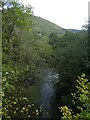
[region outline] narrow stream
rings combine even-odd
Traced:
[[[42,71],[41,75],[41,79],[38,83],[37,85],[33,86],[31,86],[28,90],[26,87],[27,92],[31,100],[31,103],[34,103],[42,107],[43,114],[42,114],[40,118],[41,118],[41,120],[44,118],[52,118],[52,110],[56,108],[56,105],[55,107],[51,106],[55,103],[56,92],[55,94],[55,84],[59,82],[59,76],[58,72],[54,69],[53,68],[51,69],[47,69],[43,71]],[[56,109],[55,112],[57,112]]]
[[[40,103],[42,104],[43,112],[43,116],[42,114],[41,118],[48,118],[46,117],[51,118],[51,116],[50,112],[52,108],[51,104],[53,101],[55,97],[55,93],[54,84],[58,82],[59,80],[59,74],[53,69],[49,69],[45,71],[44,70],[43,76],[43,80],[41,86],[41,94]]]

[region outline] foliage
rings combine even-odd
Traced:
[[[38,116],[40,112],[39,113],[39,108],[38,106],[32,107],[28,110],[28,108],[26,109],[24,109],[24,111],[27,110],[25,113],[21,110],[23,110],[23,107],[27,107],[26,103],[27,104],[30,106],[32,103],[26,101],[25,106],[22,106],[20,105],[23,104],[24,100],[21,101],[21,95],[27,99],[28,99],[28,96],[25,97],[22,90],[24,87],[31,86],[36,82],[37,84],[38,80],[38,76],[40,79],[40,72],[42,72],[43,68],[47,68],[48,66],[51,54],[52,51],[51,46],[49,46],[47,42],[42,43],[44,42],[39,41],[39,38],[37,34],[36,36],[31,32],[32,26],[32,22],[30,18],[32,14],[31,6],[29,7],[24,7],[23,5],[16,2],[3,2],[2,11],[2,16],[3,14],[2,21],[3,19],[2,28],[2,36],[3,44],[2,42],[3,58],[3,64],[2,69],[3,77],[2,75],[3,95],[3,99],[2,97],[3,105],[3,110],[2,108],[3,114],[3,118],[7,118],[18,117],[19,114],[21,114],[21,117],[28,117]],[[26,112],[30,111],[29,112],[29,113]],[[13,95],[14,93],[14,97]]]
[[[8,86],[9,89],[9,86],[12,86],[13,88],[14,82],[17,78],[18,76],[21,72],[21,67],[19,63],[21,63],[22,59],[23,53],[21,55],[21,38],[22,40],[20,33],[21,29],[24,30],[29,31],[31,28],[31,24],[32,24],[30,20],[28,19],[31,15],[32,14],[31,10],[32,9],[26,6],[25,8],[23,5],[16,2],[2,2],[2,43],[3,57],[2,55],[3,63],[2,69],[3,75],[3,88],[4,92],[8,93],[6,92],[9,91],[5,88],[8,88],[5,86]]]
[[[32,86],[39,84],[42,79],[42,71],[44,70],[52,67],[56,69],[59,73],[59,74],[61,81],[60,80],[58,87],[63,81],[64,87],[61,84],[59,91],[64,88],[69,88],[67,91],[69,91],[70,87],[72,87],[67,83],[70,83],[75,84],[72,80],[76,75],[81,73],[86,66],[87,60],[87,48],[86,31],[83,31],[75,33],[71,32],[67,30],[67,31],[56,25],[39,17],[32,16],[32,7],[30,6],[25,6],[16,2],[2,2],[2,55],[3,53],[2,59],[3,57],[2,63],[3,63],[2,67],[2,71],[3,99],[3,106],[2,113],[4,118],[7,118],[18,117],[20,113],[21,117],[39,117],[42,113],[42,108],[35,104],[31,103],[31,96],[27,93],[25,94],[26,91],[23,91],[31,87]],[[70,117],[70,111],[67,107],[63,108],[66,110],[68,114],[66,115]],[[70,77],[70,82],[69,80]]]
[[[3,91],[3,95],[2,99],[3,105],[3,110],[2,108],[3,113],[2,114],[4,118],[11,118],[16,113],[15,109],[15,105],[18,104],[18,107],[20,106],[20,103],[18,99],[21,99],[19,98],[15,98],[14,100],[13,96],[11,96],[11,93],[15,93],[16,90],[16,95],[18,90],[17,88],[19,88],[15,86],[18,86],[15,84],[18,79],[19,76],[22,75],[23,67],[25,67],[26,66],[21,66],[23,62],[23,52],[21,50],[21,39],[22,41],[21,29],[25,31],[30,31],[32,24],[30,20],[29,19],[32,13],[31,11],[31,7],[25,7],[22,5],[18,3],[14,2],[3,2],[2,5],[3,5],[2,8],[2,41],[3,59],[2,73],[3,73],[2,79],[2,83],[3,87],[2,86]],[[22,108],[19,109],[19,107],[18,110],[23,109]],[[9,97],[10,95],[11,97]]]
[[[69,86],[66,84],[70,84],[70,88],[73,89],[75,82],[76,76],[82,73],[83,72],[85,72],[87,75],[87,61],[88,57],[87,52],[88,43],[87,38],[87,32],[85,31],[81,31],[74,33],[70,31],[66,31],[64,35],[59,35],[54,33],[50,34],[50,38],[49,42],[52,47],[53,51],[53,53],[52,66],[57,69],[60,75],[60,84],[61,82],[67,86],[65,87]]]
[[[10,98],[4,97],[3,104],[2,114],[3,118],[7,118],[11,119],[16,118],[26,118],[39,117],[40,114],[42,114],[42,107],[41,106],[39,107],[36,105],[32,103],[33,104],[30,104],[30,100],[28,98],[21,96],[19,98],[12,96],[14,97],[8,97]]]
[[[63,115],[62,119],[66,118],[73,119],[90,119],[90,83],[89,83],[87,78],[86,80],[85,74],[82,74],[80,78],[79,76],[77,80],[78,85],[75,87],[77,88],[75,93],[71,93],[74,99],[73,102],[76,106],[77,104],[77,107],[80,111],[80,113],[74,114],[72,109],[70,109],[66,106],[61,107],[58,109],[62,109],[59,111],[61,111]]]

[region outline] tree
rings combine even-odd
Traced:
[[[88,84],[88,80],[89,79],[85,78],[85,74],[81,74],[83,75],[80,77],[78,77],[77,81],[78,85],[76,87],[76,92],[75,93],[71,93],[74,99],[73,102],[77,108],[78,109],[80,110],[80,113],[74,113],[72,109],[70,109],[66,106],[61,107],[58,109],[62,109],[59,111],[61,111],[63,115],[62,119],[67,119],[65,118],[70,119],[85,119],[83,120],[88,119],[90,119],[90,81]]]
[[[3,57],[2,74],[2,81],[3,95],[2,99],[3,105],[2,113],[3,117],[8,118],[10,118],[9,113],[9,109],[13,109],[8,107],[13,106],[12,104],[12,100],[13,99],[9,99],[9,96],[12,98],[15,96],[12,97],[11,96],[11,93],[15,93],[13,94],[16,95],[17,91],[21,92],[15,83],[16,83],[16,79],[17,81],[20,74],[21,76],[22,70],[25,66],[21,63],[23,63],[23,54],[21,45],[22,41],[22,37],[21,30],[22,28],[22,31],[30,31],[30,30],[32,27],[32,23],[30,19],[29,19],[32,13],[31,8],[32,7],[25,7],[17,2],[2,2],[2,36],[2,51]],[[14,101],[14,105],[16,104],[20,104],[19,103],[17,100],[20,98],[17,98],[13,100]],[[11,103],[7,103],[10,102],[11,100]]]
[[[17,2],[2,2],[2,44],[3,54],[2,52],[3,56],[3,77],[5,77],[7,83],[8,82],[12,83],[13,78],[14,79],[13,83],[20,73],[21,69],[20,65],[22,64],[23,54],[21,50],[22,37],[21,33],[21,29],[25,31],[29,31],[30,30],[32,26],[32,22],[29,19],[32,13],[31,8],[32,7],[24,7],[24,5],[20,4]],[[8,75],[5,74],[8,73]],[[8,76],[10,77],[7,77]]]
[[[27,111],[25,112],[29,114],[29,118],[30,116],[37,116],[39,113],[37,109],[34,115],[33,114],[33,110],[34,112],[37,107],[37,106],[31,108],[30,105],[30,101],[31,102],[28,98],[28,97],[24,96],[23,92],[23,88],[26,88],[38,84],[38,81],[40,81],[40,74],[44,68],[46,68],[49,66],[50,58],[52,51],[51,47],[47,42],[43,43],[44,42],[40,41],[38,36],[34,34],[33,33],[32,29],[33,29],[31,18],[32,16],[32,12],[31,7],[26,7],[16,2],[3,2],[2,12],[3,16],[2,30],[3,40],[2,49],[3,47],[3,81],[2,79],[3,87],[3,117],[5,118],[9,118],[14,117],[12,116],[18,117],[18,113],[22,114],[21,115],[21,117],[28,117],[28,115],[24,114],[23,110],[21,109],[27,110]],[[25,101],[21,98],[23,97],[27,99]],[[27,103],[29,106],[29,111],[28,113],[27,107],[28,109]],[[23,107],[20,105],[25,104]]]
[[[87,33],[86,31],[82,31],[74,33],[70,31],[65,31],[67,32],[63,35],[51,34],[50,39],[50,43],[54,43],[53,44],[53,45],[51,44],[51,45],[53,49],[54,56],[52,60],[52,64],[54,68],[55,67],[59,72],[60,76],[60,82],[62,81],[64,83],[70,83],[70,87],[71,85],[72,87],[77,75],[83,73],[81,72],[86,72],[87,61],[88,53],[87,55],[88,42],[87,37]]]

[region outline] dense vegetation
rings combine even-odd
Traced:
[[[86,83],[88,82],[88,79],[85,78],[85,74],[81,74],[83,75],[80,77],[78,77],[77,81],[78,85],[75,87],[77,88],[75,93],[71,93],[74,99],[73,100],[73,104],[76,105],[77,109],[81,112],[79,113],[74,113],[72,109],[68,109],[68,107],[66,106],[64,106],[60,108],[61,110],[62,113],[63,111],[63,115],[62,119],[67,119],[65,118],[70,119],[85,119],[83,120],[88,119],[90,119],[90,83]]]
[[[80,102],[84,102],[82,99],[82,101],[76,100],[77,104],[72,103],[73,99],[71,93],[75,93],[76,96],[77,83],[81,83],[76,81],[77,76],[79,76],[83,73],[85,73],[88,79],[90,79],[89,72],[90,70],[88,56],[88,45],[87,30],[83,30],[74,32],[71,30],[66,30],[50,22],[38,17],[33,16],[32,7],[30,6],[23,6],[23,5],[16,2],[2,2],[2,65],[2,84],[3,88],[2,99],[2,107],[3,105],[2,114],[3,118],[12,118],[17,117],[15,118],[22,117],[20,118],[36,117],[34,118],[39,117],[41,116],[43,111],[42,107],[37,104],[33,102],[32,96],[29,95],[29,90],[27,90],[33,86],[40,84],[40,82],[42,78],[42,71],[46,69],[53,68],[57,71],[58,71],[59,77],[59,82],[54,85],[56,92],[56,96],[55,101],[51,102],[55,104],[55,109],[52,110],[52,116],[57,117],[62,117],[61,113],[59,111],[58,107],[63,106],[67,106],[74,111],[75,114],[79,114],[80,110],[78,109],[78,105]],[[90,103],[89,98],[86,94],[86,92],[89,94],[86,89],[85,85],[87,81],[83,82],[82,80],[83,84],[78,84],[82,87],[82,91],[83,90],[85,86],[85,91],[83,94],[79,93],[78,99],[84,96],[85,100],[84,105],[88,105]],[[90,107],[86,108],[84,108],[84,115],[85,114],[87,114],[90,109]],[[66,114],[64,114],[64,117],[68,117],[67,114],[66,116],[67,112],[66,110]],[[72,117],[71,112],[70,113],[70,117]],[[90,86],[88,86],[88,89],[90,89]],[[80,115],[83,114],[83,112],[82,111]],[[62,107],[63,113],[65,112],[64,111]],[[86,77],[84,76],[82,75],[82,77]],[[80,80],[82,79],[81,77]],[[57,113],[54,112],[56,111]],[[86,109],[86,113],[85,112]]]

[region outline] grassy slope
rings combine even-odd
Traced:
[[[64,33],[64,29],[59,26],[58,26],[55,24],[48,21],[44,19],[39,17],[33,16],[32,18],[33,26],[34,30],[39,32],[43,34],[46,34],[44,33],[49,34],[55,32],[55,33],[62,34]]]

